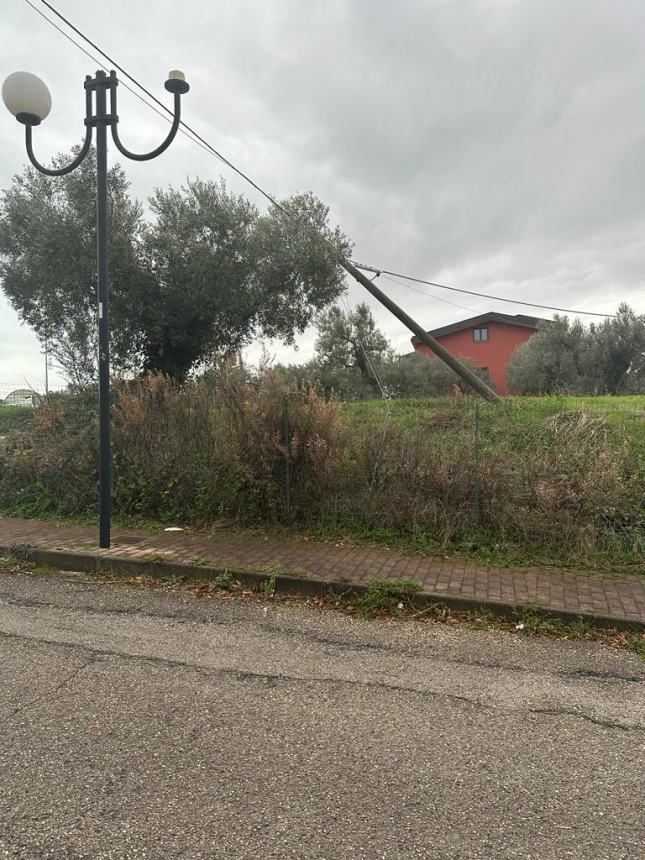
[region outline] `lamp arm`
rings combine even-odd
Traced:
[[[174,114],[172,124],[169,132],[165,140],[155,149],[147,153],[141,154],[133,153],[124,146],[121,141],[118,132],[118,122],[114,120],[111,124],[112,137],[117,148],[124,156],[132,160],[139,161],[144,161],[152,159],[164,152],[170,145],[174,139],[179,128],[181,116],[181,92],[174,92]],[[116,105],[116,88],[112,88],[111,93],[111,114],[115,117],[117,116]]]
[[[26,148],[29,159],[33,166],[45,175],[56,177],[62,176],[70,173],[79,166],[86,156],[90,148],[92,140],[92,125],[88,122],[91,112],[91,94],[88,90],[86,93],[86,133],[84,142],[79,153],[76,158],[63,168],[55,169],[46,168],[38,162],[33,150],[32,131],[33,123],[26,123],[25,127],[26,131]]]
[[[32,138],[32,125],[26,125],[26,148],[29,159],[33,166],[45,175],[57,177],[65,175],[71,172],[79,166],[89,151],[92,139],[92,128],[88,126],[84,142],[78,155],[74,160],[64,167],[59,169],[54,169],[46,168],[38,162],[33,151]]]

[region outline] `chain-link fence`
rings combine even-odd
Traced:
[[[33,383],[27,379],[22,381],[8,381],[0,382],[0,406],[22,406],[28,408],[32,408],[40,403],[45,396],[50,393],[56,393],[60,389],[55,386],[45,386],[45,384]]]
[[[347,525],[371,535],[412,534],[420,549],[441,549],[455,543],[478,545],[487,540],[496,552],[505,545],[552,548],[553,554],[584,558],[598,550],[618,557],[645,558],[645,397],[605,398],[546,397],[542,398],[509,398],[497,405],[470,398],[409,399],[346,403],[342,408],[348,427],[342,466],[322,491],[326,499],[316,499],[315,507],[320,525],[337,528]],[[299,448],[298,432],[289,414],[289,401],[285,401],[282,449],[284,457],[284,515],[287,522],[306,520],[312,496],[293,451]]]

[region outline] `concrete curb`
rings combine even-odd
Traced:
[[[223,565],[199,565],[101,556],[88,553],[42,549],[32,546],[20,545],[21,557],[36,563],[64,570],[88,573],[113,573],[119,575],[145,574],[162,580],[179,577],[207,581],[223,574],[231,574],[243,587],[256,588],[273,578],[276,592],[309,596],[344,595],[364,595],[368,590],[368,585],[295,576],[269,571],[250,571]],[[443,606],[457,611],[472,612],[487,610],[495,616],[511,621],[518,620],[522,605],[421,591],[414,595],[413,605],[420,610],[434,606]],[[569,622],[582,620],[596,627],[616,629],[633,632],[645,631],[645,622],[633,621],[624,618],[586,613],[574,613],[547,606],[530,603],[531,610],[541,617],[555,618]],[[0,553],[16,552],[17,546],[0,546]]]

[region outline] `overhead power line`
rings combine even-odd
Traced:
[[[380,276],[391,283],[399,285],[426,297],[430,297],[437,301],[477,314],[482,312],[475,309],[430,293],[411,285],[400,279],[383,274]]]
[[[354,262],[355,266],[362,270],[404,279],[409,281],[459,293],[485,298],[492,300],[549,310],[566,313],[604,317],[615,317],[615,315],[589,311],[569,309],[502,297],[455,287],[383,269],[378,269],[370,265]],[[431,297],[429,293],[423,293]]]
[[[464,289],[354,262],[354,266],[359,269],[393,277],[441,289],[496,301],[546,310],[572,314],[614,318],[616,314],[609,314],[564,308],[512,299]],[[180,124],[188,138],[217,158],[248,183],[293,223],[297,223],[296,218],[270,194],[214,147],[188,124],[182,120]],[[172,111],[152,93],[54,7],[48,0],[39,0],[68,27],[118,70],[168,115],[172,116]],[[24,0],[28,5],[84,53],[105,69],[102,63],[94,57],[29,0]],[[144,99],[124,82],[124,86],[152,110],[161,115],[160,111]],[[423,291],[416,290],[429,298],[439,298]]]

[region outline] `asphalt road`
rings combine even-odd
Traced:
[[[335,613],[243,600],[199,599],[192,594],[109,585],[71,575],[0,574],[0,856],[27,858],[298,858],[488,858],[645,858],[644,817],[645,663],[632,655],[593,644],[547,641],[408,622],[365,622]]]

